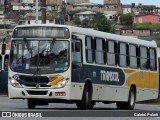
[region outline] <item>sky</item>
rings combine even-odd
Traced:
[[[157,5],[155,6],[160,7],[160,0],[121,0],[122,5],[123,4],[127,4],[136,3],[134,4],[138,5],[138,3],[142,3],[142,5]],[[89,0],[93,3],[96,3],[103,4],[103,1],[105,0]]]

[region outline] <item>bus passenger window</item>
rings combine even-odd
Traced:
[[[8,65],[9,59],[9,55],[5,55],[4,64],[4,70],[7,71],[8,71]]]
[[[148,69],[148,59],[147,56],[148,58],[147,53],[147,48],[145,47],[140,47],[140,68],[143,69]]]
[[[129,45],[129,62],[130,60],[129,64],[130,62],[130,67],[133,68],[137,68],[138,66],[138,62],[137,64],[138,60],[138,57],[137,59],[138,53],[138,51],[137,46],[133,45]]]
[[[122,67],[126,67],[127,65],[127,50],[126,52],[127,48],[127,44],[123,43],[120,43],[119,46],[119,65]]]
[[[89,63],[93,63],[94,61],[93,56],[94,52],[93,45],[93,38],[88,36],[87,36],[85,40],[86,54],[86,61]]]
[[[108,41],[107,48],[108,46],[107,55],[107,63],[108,65],[112,65],[112,66],[116,65],[116,49],[117,43],[113,41]]]
[[[82,62],[82,50],[80,48],[80,51],[76,51],[75,48],[75,46],[76,42],[80,42],[81,45],[81,41],[79,40],[73,40],[72,44],[74,49],[73,51],[72,49],[72,61],[77,62]]]
[[[156,70],[157,69],[156,62],[157,62],[156,59],[156,50],[154,49],[150,49],[150,69],[152,70]]]
[[[95,59],[97,64],[105,64],[106,63],[105,56],[105,40],[103,39],[98,38],[96,39],[95,40]]]

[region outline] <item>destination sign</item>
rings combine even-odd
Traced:
[[[13,34],[13,38],[60,38],[69,39],[70,35],[69,30],[68,28],[58,27],[41,26],[40,26],[32,26],[27,27],[18,27],[14,29]]]

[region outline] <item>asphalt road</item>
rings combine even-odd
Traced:
[[[9,99],[8,97],[4,96],[0,96],[0,111],[10,111],[8,110],[17,111],[24,111],[28,110],[27,105],[27,100],[13,99]],[[37,105],[36,110],[54,110],[52,111],[57,110],[77,110],[77,108],[75,104],[56,103],[51,103],[47,106],[38,106]],[[135,106],[135,110],[148,111],[160,111],[160,103],[159,105],[145,104],[136,104]],[[110,110],[117,111],[117,108],[115,103],[110,104],[96,103],[96,105],[95,105],[93,110],[107,110],[105,111]]]
[[[6,111],[25,112],[41,112],[45,111],[48,112],[46,113],[51,112],[51,114],[58,114],[58,117],[53,117],[55,118],[48,117],[47,120],[51,120],[49,119],[56,120],[109,120],[107,119],[116,120],[136,120],[134,119],[143,120],[160,120],[160,109],[160,105],[142,104],[136,104],[135,108],[132,112],[132,117],[126,116],[128,117],[118,117],[115,115],[120,114],[126,114],[126,115],[130,112],[128,111],[121,111],[117,110],[116,105],[115,103],[111,104],[107,104],[99,103],[96,104],[93,110],[83,111],[77,110],[76,105],[74,104],[66,104],[58,103],[60,104],[55,103],[51,103],[47,106],[37,106],[35,110],[29,110],[27,107],[27,101],[25,100],[21,100],[9,99],[9,98],[4,96],[0,96],[0,111],[2,112]],[[154,111],[155,114],[157,112],[159,115],[154,117],[134,117],[133,114],[137,113],[148,113],[148,112],[152,113]],[[103,116],[105,113],[108,114],[112,114],[111,117],[103,117],[99,116],[102,114]],[[65,115],[69,113],[70,114],[69,117],[62,117]],[[71,115],[76,113],[77,114],[78,112],[78,117],[73,116]],[[90,114],[89,117],[85,117],[85,115],[87,115]],[[11,118],[17,120],[20,118]],[[35,118],[30,118],[30,120],[34,119]],[[24,120],[28,118],[23,118]],[[90,117],[93,115],[94,117]],[[95,117],[96,115],[99,117]],[[4,118],[0,118],[0,120],[2,119]],[[44,120],[44,118],[42,119]]]

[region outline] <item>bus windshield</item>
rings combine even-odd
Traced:
[[[10,65],[12,70],[16,72],[24,73],[29,74],[49,74],[65,72],[68,69],[69,65],[69,41],[63,40],[41,40],[24,39],[20,40],[13,40],[11,44],[11,55],[10,53],[11,58]]]

